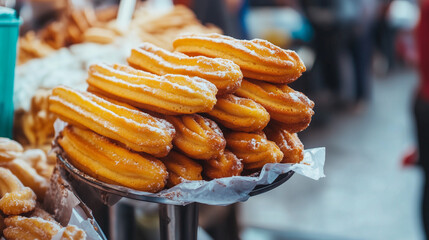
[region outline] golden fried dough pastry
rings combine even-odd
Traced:
[[[4,236],[9,240],[32,240],[36,239],[45,240],[51,239],[64,228],[57,223],[58,222],[46,220],[38,217],[33,217],[13,216],[5,219],[5,223],[7,227],[3,232]],[[65,228],[61,237],[61,240],[82,240],[86,239],[86,233],[81,229],[72,225],[70,225]]]
[[[255,133],[233,132],[226,134],[227,146],[229,150],[242,160],[245,169],[252,170],[258,170],[262,168],[266,163],[277,163],[281,162],[283,158],[283,154],[279,148],[274,142],[267,140],[265,134],[261,132]]]
[[[168,51],[149,43],[144,43],[137,48],[132,49],[131,56],[127,59],[129,64],[135,68],[143,70],[159,75],[172,74],[176,74],[199,77],[209,81],[217,87],[219,96],[220,95],[233,92],[240,86],[243,76],[238,65],[227,59],[215,58],[208,58],[203,56],[191,57],[181,53]]]
[[[204,173],[207,177],[211,179],[227,177],[235,176],[239,176],[243,170],[243,165],[240,159],[231,152],[229,150],[225,150],[223,155],[217,159],[211,159],[204,162]]]
[[[0,202],[0,209],[4,214],[11,215],[19,214],[24,213],[31,211],[35,208],[36,204],[36,196],[34,192],[29,188],[24,186],[16,176],[9,170],[0,166],[0,193],[1,197]]]
[[[37,196],[39,200],[43,200],[46,192],[49,186],[49,180],[39,175],[34,168],[24,160],[17,158],[7,164],[7,168],[21,181],[23,185],[31,188]]]
[[[314,113],[312,109],[314,107],[314,103],[303,94],[294,90],[286,85],[276,85],[267,83],[248,80],[243,80],[242,84],[235,94],[242,97],[250,98],[260,104],[270,113],[271,119],[281,122],[285,129],[292,133],[301,131],[308,127],[309,123],[311,122],[311,118]]]
[[[213,110],[207,113],[212,117],[219,123],[228,128],[236,131],[253,132],[262,130],[268,123],[270,119],[269,113],[261,105],[250,99],[238,97],[232,94],[228,94],[223,96],[219,98]]]
[[[55,133],[53,125],[56,119],[56,117],[53,113],[49,112],[49,106],[48,99],[51,94],[51,90],[45,89],[37,89],[34,95],[31,100],[30,109],[22,115],[21,119],[17,118],[17,124],[21,132],[22,130],[22,136],[24,141],[29,143],[33,147],[40,147],[45,144],[51,144],[53,138]]]
[[[247,40],[239,40],[223,35],[214,33],[210,34],[192,34],[180,36],[174,40],[173,45],[176,51],[182,52],[189,55],[202,55],[210,57],[216,57],[229,59],[240,66],[244,77],[276,83],[288,83],[292,82],[302,75],[306,69],[304,64],[299,57],[294,51],[282,49],[267,41],[259,39]]]
[[[278,125],[270,123],[269,127],[265,128],[264,131],[266,134],[268,139],[276,143],[284,155],[282,163],[298,163],[302,161],[304,157],[304,147],[297,134],[295,133],[290,133],[285,129]]]
[[[44,209],[40,208],[40,206],[36,206],[36,207],[33,211],[29,216],[30,217],[42,218],[43,219],[47,221],[56,222],[52,215],[45,211]]]
[[[79,126],[83,126],[92,130],[97,133],[117,141],[121,143],[135,151],[148,153],[157,156],[166,156],[172,146],[172,140],[175,133],[174,127],[165,120],[156,118],[146,113],[140,111],[128,105],[111,100],[110,101],[89,93],[76,91],[66,87],[57,87],[53,89],[53,94],[50,98],[50,105],[49,109],[56,114],[63,120],[69,123]]]
[[[197,114],[191,114],[193,115],[170,116],[166,116],[166,119],[173,124],[176,129],[176,135],[173,141],[173,145],[186,155],[192,158],[197,159],[205,160],[218,157],[222,154],[224,149],[225,149],[226,143],[221,130],[215,122]]]
[[[169,173],[168,181],[167,184],[167,188],[172,187],[183,182],[187,180],[202,180],[201,173],[203,169],[201,165],[195,161],[182,154],[172,150],[167,157],[161,159],[165,165]]]
[[[20,156],[24,150],[22,146],[22,145],[15,141],[8,138],[0,137],[0,162],[8,162]]]
[[[121,147],[113,143],[106,138],[88,130],[84,130],[73,126],[68,126],[62,131],[62,135],[57,141],[66,154],[68,161],[81,171],[95,178],[108,183],[116,184],[142,191],[153,192],[157,192],[164,188],[168,174],[164,165],[161,161],[150,156],[136,153]]]
[[[65,229],[61,238],[61,240],[85,240],[86,238],[86,234],[83,230],[76,226],[72,225],[68,225]]]
[[[52,239],[61,229],[60,225],[40,218],[33,217],[29,218],[20,216],[13,216],[5,219],[5,223],[7,227],[3,232],[6,239],[11,240],[21,240],[48,239]]]
[[[48,179],[49,179],[52,174],[54,167],[54,163],[50,164],[48,162],[46,153],[43,150],[39,149],[29,149],[24,152],[22,156],[18,157],[24,160],[25,161],[29,164],[36,170],[38,174]]]
[[[111,98],[116,99],[134,106],[156,112],[170,115],[187,114],[210,111],[216,103],[216,96],[217,90],[215,85],[201,78],[169,74],[162,76],[155,75],[150,73],[134,69],[132,67],[121,65],[115,65],[111,66],[103,64],[95,64],[90,67],[89,74],[87,81],[91,91],[95,91]]]

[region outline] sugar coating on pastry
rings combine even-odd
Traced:
[[[106,138],[91,131],[78,128],[74,126],[68,126],[62,132],[58,142],[65,153],[68,160],[77,168],[83,172],[95,178],[108,183],[115,184],[143,191],[152,192],[157,192],[164,188],[168,174],[164,165],[161,161],[149,155],[139,154],[117,145]]]
[[[257,131],[261,131],[268,123],[270,119],[270,115],[263,106],[250,99],[246,98],[238,97],[232,94],[228,94],[219,98],[213,110],[207,113],[212,118],[225,127],[236,131],[253,132]]]
[[[39,200],[43,200],[46,192],[49,186],[49,181],[45,178],[38,174],[36,170],[29,164],[25,161],[21,159],[17,158],[6,165],[7,168],[21,181],[23,185],[28,187],[32,189],[37,196]]]
[[[258,170],[262,168],[266,163],[277,163],[281,162],[283,158],[283,154],[279,148],[274,142],[267,140],[265,134],[261,132],[254,133],[236,132],[231,132],[227,134],[226,133],[225,137],[227,141],[227,148],[239,158],[242,159],[243,164],[245,169],[252,170]]]
[[[272,84],[259,81],[243,80],[241,87],[234,93],[239,96],[249,98],[260,104],[269,112],[271,119],[281,122],[283,127],[292,133],[301,131],[308,127],[311,121],[312,116],[314,113],[313,109],[314,103],[308,97],[301,93],[292,89],[285,84],[279,85]]]
[[[173,145],[187,156],[195,159],[208,160],[206,159],[216,158],[222,154],[226,144],[222,131],[214,121],[196,114],[191,115],[171,116],[166,116],[166,119],[173,124],[176,129],[176,135],[173,141]]]
[[[298,163],[302,161],[304,157],[304,146],[296,133],[289,133],[286,129],[281,127],[281,125],[277,125],[272,123],[270,123],[269,127],[265,128],[264,131],[266,134],[268,139],[276,143],[284,155],[282,163]]]
[[[216,86],[208,81],[198,77],[192,77],[181,75],[168,74],[160,76],[132,68],[128,66],[116,64],[112,66],[104,64],[95,64],[90,67],[89,74],[87,81],[90,90],[106,96],[129,104],[136,107],[164,114],[172,115],[187,114],[210,111],[216,103],[216,98],[217,90]]]
[[[165,165],[169,173],[168,181],[167,183],[167,187],[172,187],[186,181],[202,180],[201,173],[203,169],[201,165],[197,162],[182,154],[173,150],[169,154],[169,155],[161,159]]]
[[[87,237],[85,232],[81,229],[73,225],[69,225],[64,228],[58,223],[56,221],[43,219],[39,217],[33,217],[13,216],[5,219],[5,223],[6,227],[3,232],[4,236],[9,240],[33,240],[35,239],[46,240],[54,238],[61,231],[63,231],[60,240],[83,240]]]
[[[61,227],[60,225],[50,221],[45,220],[41,218],[31,217],[30,218],[19,216],[13,216],[5,219],[6,228],[3,232],[4,236],[9,240],[18,240],[51,239],[60,231]]]
[[[0,166],[0,193],[1,197],[0,202],[0,209],[4,214],[11,215],[20,214],[25,213],[31,211],[35,208],[36,204],[36,194],[29,188],[24,186],[16,176],[9,170]]]
[[[126,104],[112,100],[103,98],[90,93],[77,91],[66,87],[57,87],[53,89],[53,94],[49,99],[50,105],[49,109],[56,114],[63,120],[69,123],[79,126],[88,128],[102,135],[117,141],[129,148],[135,151],[148,153],[157,156],[166,156],[172,147],[172,142],[175,132],[174,127],[167,121],[152,116]]]
[[[243,77],[239,66],[229,60],[220,58],[210,58],[202,56],[190,57],[184,54],[177,52],[172,52],[168,51],[149,43],[143,43],[137,48],[132,49],[131,55],[127,60],[130,65],[138,69],[147,71],[158,75],[173,74],[178,74],[202,78],[214,84],[218,90],[218,95],[221,95],[234,92],[240,85]]]
[[[0,162],[7,162],[12,160],[18,157],[22,154],[24,150],[21,144],[13,140],[8,138],[0,137]]]
[[[288,83],[292,82],[302,75],[306,68],[303,62],[295,52],[290,50],[284,50],[265,40],[260,39],[246,40],[240,40],[227,36],[213,33],[211,34],[187,34],[180,36],[173,41],[173,46],[175,50],[192,56],[199,55],[229,59],[240,66],[244,77],[275,83]]]
[[[239,176],[243,170],[242,160],[235,155],[231,152],[229,150],[225,149],[224,153],[219,158],[215,159],[211,159],[204,162],[204,173],[208,178],[212,179],[228,177],[235,176]]]

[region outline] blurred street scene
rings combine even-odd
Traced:
[[[315,102],[314,115],[310,127],[298,135],[306,148],[326,147],[325,178],[315,181],[296,175],[281,186],[265,194],[253,197],[246,202],[224,207],[200,206],[199,239],[288,240],[355,240],[360,239],[419,240],[426,239],[423,219],[424,213],[428,214],[426,225],[429,230],[429,187],[426,183],[426,205],[422,206],[424,194],[426,164],[422,150],[429,151],[420,140],[420,159],[417,136],[423,136],[425,123],[429,124],[423,116],[417,129],[414,113],[418,100],[423,105],[429,102],[429,80],[425,80],[424,73],[429,78],[429,67],[422,57],[429,56],[428,46],[423,51],[421,46],[429,43],[429,0],[173,0],[140,1],[158,9],[175,4],[183,4],[193,11],[198,19],[209,31],[213,25],[218,26],[224,34],[243,39],[262,38],[283,48],[295,50],[306,65],[307,71],[290,87],[304,93]],[[22,37],[31,30],[41,29],[54,19],[60,19],[58,10],[69,4],[90,5],[97,9],[105,8],[106,19],[115,19],[118,1],[87,1],[83,0],[65,1],[19,1],[0,0],[1,5],[15,6],[24,20],[21,30]],[[136,219],[138,239],[158,239],[158,211],[156,203],[128,209]],[[154,38],[159,29],[142,21],[137,27],[144,33],[145,40],[167,45],[171,39]],[[95,59],[87,49],[69,47],[73,44],[68,42],[55,49],[49,49],[49,53],[68,47],[77,52],[83,63],[75,68],[84,68]],[[106,61],[113,59],[125,61],[124,54],[112,47],[104,57]],[[141,39],[128,40],[123,46],[127,54],[130,47],[136,45]],[[86,69],[69,77],[85,79]],[[172,32],[164,31],[172,36],[178,32],[174,25]],[[44,33],[55,36],[53,28]],[[25,70],[25,61],[20,68]],[[142,15],[150,13],[141,10]],[[75,43],[82,43],[82,38]]]

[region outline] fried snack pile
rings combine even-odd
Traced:
[[[3,235],[7,240],[22,239],[50,239],[62,231],[61,239],[86,239],[86,233],[78,227],[71,225],[63,228],[53,217],[38,206],[43,200],[49,185],[49,180],[53,170],[53,165],[48,164],[46,155],[44,151],[39,149],[32,149],[24,151],[23,147],[19,143],[7,138],[0,138],[0,159],[1,163],[0,172],[0,224]]]
[[[193,12],[184,6],[178,5],[174,6],[170,12],[160,14],[144,4],[138,4],[140,5],[135,12],[128,31],[121,31],[115,27],[115,20],[118,10],[117,6],[94,10],[88,7],[81,9],[74,8],[70,5],[61,10],[59,19],[49,24],[37,33],[33,31],[28,32],[23,36],[19,38],[18,64],[22,64],[34,58],[42,58],[61,48],[81,43],[90,42],[102,44],[108,44],[113,42],[120,36],[139,38],[143,41],[151,43],[168,50],[172,50],[172,40],[183,33],[222,33],[219,28],[212,26],[205,26],[200,23]]]
[[[30,148],[35,148],[50,149],[51,142],[54,136],[54,129],[53,124],[56,118],[57,117],[48,110],[48,98],[51,94],[51,90],[45,89],[38,89],[35,93],[31,100],[30,109],[26,112],[22,112],[22,114],[15,114],[14,125],[15,125],[14,134],[16,139],[27,147]]]
[[[87,82],[89,86],[86,92],[80,92],[64,86],[55,87],[49,99],[49,110],[69,124],[61,133],[57,141],[67,159],[81,171],[102,181],[150,192],[157,192],[184,182],[228,177],[257,172],[267,163],[300,163],[303,158],[303,146],[296,133],[308,127],[313,113],[314,103],[303,94],[292,89],[287,84],[297,79],[306,68],[295,52],[282,49],[264,40],[238,40],[217,34],[183,35],[174,41],[175,53],[145,42],[131,52],[127,62],[132,66],[95,64],[90,67]]]

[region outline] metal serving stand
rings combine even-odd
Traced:
[[[147,193],[116,185],[105,183],[89,176],[76,168],[60,155],[58,155],[61,173],[71,185],[78,196],[92,211],[95,219],[105,233],[109,232],[109,225],[108,206],[112,206],[122,198],[127,198],[146,202],[159,203],[160,240],[197,240],[198,220],[198,203],[193,203],[183,206],[167,198],[149,196]],[[292,170],[283,174],[279,175],[273,183],[266,185],[258,185],[248,194],[251,196],[262,194],[279,186],[291,178],[294,173]]]

